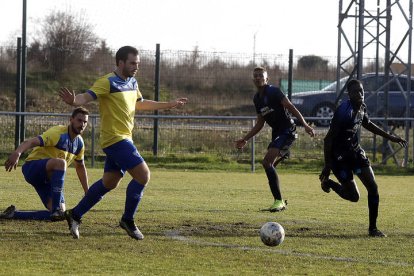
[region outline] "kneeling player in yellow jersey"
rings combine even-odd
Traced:
[[[81,136],[87,125],[89,112],[85,108],[79,107],[74,110],[70,118],[70,124],[65,126],[62,125],[51,127],[41,135],[27,140],[20,144],[15,151],[11,153],[5,164],[6,170],[10,172],[12,169],[16,169],[21,154],[30,149],[34,148],[25,161],[22,167],[22,171],[26,181],[34,187],[40,198],[47,210],[35,211],[17,211],[14,205],[9,206],[4,212],[0,214],[0,218],[16,219],[50,220],[55,221],[64,219],[65,203],[63,191],[65,174],[68,166],[75,160],[75,168],[80,182],[86,194],[88,190],[88,185],[87,172],[84,163],[84,142]]]

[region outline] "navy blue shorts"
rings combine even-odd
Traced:
[[[51,185],[48,178],[46,167],[46,165],[49,159],[42,159],[38,160],[29,161],[25,162],[22,167],[22,172],[24,176],[26,181],[34,187],[40,198],[45,207],[47,208],[47,203],[51,196]],[[65,203],[63,192],[61,198],[61,203]]]
[[[333,160],[332,171],[336,177],[340,182],[345,182],[349,181],[353,179],[353,174],[359,174],[363,168],[370,166],[370,160],[366,157],[365,152],[362,148],[357,148],[359,149],[349,151],[341,154],[336,154]]]
[[[121,174],[123,176],[127,170],[131,169],[140,164],[145,161],[144,160],[131,140],[125,139],[114,144],[103,149],[103,150],[106,155],[106,159],[105,163],[104,172],[115,171],[119,171]]]
[[[22,167],[22,172],[27,182],[36,187],[37,186],[44,185],[48,182],[48,178],[46,169],[46,165],[49,159],[40,159],[42,160],[37,160],[29,161],[25,162]]]
[[[292,127],[284,130],[276,134],[272,133],[272,142],[268,145],[268,149],[271,148],[275,148],[279,149],[281,157],[288,156],[289,156],[289,150],[293,143],[297,137],[296,131],[296,127],[294,126]]]

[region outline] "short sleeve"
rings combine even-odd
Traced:
[[[333,117],[332,117],[330,125],[330,131],[335,134],[334,137],[341,129],[341,117],[339,112],[338,109],[334,112],[334,113]]]
[[[107,78],[99,78],[88,91],[94,98],[105,95],[110,93],[110,88],[109,79]]]
[[[277,102],[281,103],[284,98],[286,98],[285,94],[279,89],[280,88],[275,87],[275,91],[274,96]]]
[[[365,125],[369,123],[370,123],[370,119],[369,119],[365,106],[364,108],[364,115],[362,121],[363,124]]]
[[[137,88],[137,102],[142,102],[144,99],[141,92],[140,91],[138,87]]]
[[[78,154],[76,155],[75,160],[78,161],[82,161],[84,160],[84,156],[85,148],[83,144],[82,148]]]
[[[54,129],[52,128],[50,128],[41,135],[40,136],[41,140],[43,141],[43,145],[42,146],[46,147],[50,146],[54,146],[58,143],[60,136],[58,132],[54,131]]]

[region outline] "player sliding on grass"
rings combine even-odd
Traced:
[[[84,162],[84,142],[81,136],[87,125],[89,112],[85,109],[80,107],[75,109],[72,113],[69,126],[55,126],[47,130],[41,135],[27,140],[20,144],[14,152],[12,152],[5,163],[6,172],[16,168],[21,154],[30,149],[34,148],[32,152],[27,157],[22,167],[22,171],[26,181],[34,187],[47,210],[37,211],[19,211],[12,205],[5,210],[0,216],[0,218],[17,219],[50,220],[55,221],[64,219],[65,204],[63,191],[65,174],[68,166],[75,160],[75,168],[80,182],[86,194],[88,187],[88,182],[87,173]]]
[[[249,139],[256,135],[263,127],[266,122],[272,129],[272,140],[268,147],[268,150],[262,162],[264,168],[269,182],[269,185],[275,201],[269,209],[270,212],[283,211],[286,207],[286,202],[283,200],[280,189],[279,179],[275,168],[281,160],[288,157],[289,153],[289,149],[296,138],[296,127],[290,113],[294,115],[304,127],[306,132],[312,137],[314,136],[314,131],[305,121],[301,114],[296,108],[282,92],[279,88],[273,86],[268,84],[268,78],[266,69],[262,67],[258,67],[253,70],[253,82],[258,90],[253,99],[257,114],[257,120],[255,126],[241,139],[236,141],[236,148],[240,149],[244,147]]]
[[[383,137],[404,147],[407,147],[407,142],[403,139],[397,136],[389,134],[370,121],[366,112],[366,107],[364,103],[364,92],[362,84],[360,81],[353,79],[347,83],[347,88],[349,99],[341,104],[336,110],[332,119],[330,128],[324,140],[324,147],[325,165],[320,176],[321,186],[324,192],[329,193],[331,188],[341,197],[352,202],[358,202],[360,195],[356,183],[353,177],[353,173],[356,173],[368,192],[369,224],[369,235],[375,237],[385,237],[387,236],[378,229],[376,224],[378,215],[379,200],[378,187],[369,161],[359,143],[357,134],[360,129],[361,125],[370,132]],[[340,184],[328,178],[329,177],[331,169]]]
[[[135,110],[149,110],[170,109],[183,106],[187,101],[186,97],[167,102],[159,102],[148,100],[144,100],[138,87],[137,81],[134,77],[138,69],[140,60],[137,49],[129,46],[123,46],[116,53],[116,67],[115,71],[99,78],[86,93],[75,95],[75,92],[63,87],[59,92],[61,97],[67,104],[74,106],[83,105],[93,100],[98,99],[101,121],[100,142],[106,157],[103,177],[92,185],[83,199],[71,210],[66,211],[65,215],[69,225],[70,232],[74,238],[79,238],[79,226],[83,215],[102,199],[105,194],[118,186],[126,171],[133,177],[126,190],[125,209],[119,224],[132,238],[140,240],[145,238],[134,222],[134,217],[143,194],[144,189],[150,178],[150,171],[146,163],[139,153],[132,140],[132,131],[134,124]]]

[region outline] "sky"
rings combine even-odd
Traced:
[[[197,46],[200,51],[207,51],[237,53],[288,54],[291,48],[295,55],[316,55],[330,57],[337,57],[339,0],[263,0],[259,1],[237,0],[84,0],[27,0],[28,26],[28,41],[35,36],[45,16],[56,10],[68,12],[84,17],[94,28],[95,33],[100,39],[105,39],[110,48],[116,49],[124,45],[130,45],[141,49],[152,50],[158,42],[162,50],[192,50]],[[1,5],[0,14],[0,45],[15,45],[17,36],[21,36],[23,0],[0,0]]]

